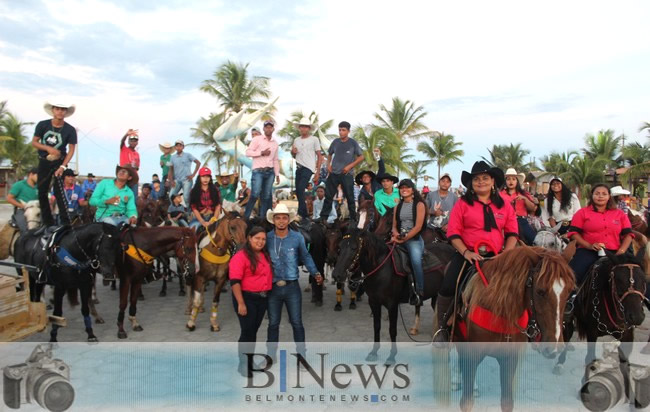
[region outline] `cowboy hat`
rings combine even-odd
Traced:
[[[161,144],[158,145],[160,150],[164,153],[166,149],[167,150],[172,149],[173,147],[171,143],[167,141],[166,141]]]
[[[56,107],[65,108],[66,110],[64,117],[68,117],[74,114],[74,113],[76,109],[75,105],[66,103],[61,103],[60,101],[56,101],[54,104],[48,101],[44,103],[44,108],[45,112],[49,114],[50,116],[54,116],[52,111],[53,107]]]
[[[266,217],[268,222],[272,224],[274,224],[273,219],[276,214],[285,214],[289,215],[289,220],[292,221],[295,217],[296,213],[294,211],[290,211],[285,204],[281,203],[280,202],[272,211],[271,209],[267,210]]]
[[[622,186],[618,185],[619,186],[615,186],[610,189],[611,195],[612,197],[624,195],[629,195],[632,193],[631,192],[627,190],[622,188]]]
[[[461,181],[463,185],[467,188],[471,188],[472,180],[474,176],[479,174],[486,173],[490,175],[495,181],[495,187],[498,188],[504,185],[505,179],[504,175],[502,170],[496,167],[491,167],[484,161],[476,161],[472,167],[471,172],[463,171],[461,177]]]
[[[387,179],[393,181],[394,184],[398,183],[399,179],[397,177],[385,172],[386,173],[384,173],[377,175],[375,179],[380,183],[384,180]]]
[[[367,174],[368,175],[370,176],[371,180],[373,180],[376,178],[376,174],[373,172],[368,170],[364,170],[360,172],[355,176],[355,181],[358,185],[362,185],[363,184],[362,181],[363,176]]]
[[[66,169],[65,169],[62,175],[63,176],[65,177],[66,176],[76,177],[77,175],[73,169],[68,169],[70,168]]]
[[[525,174],[521,173],[517,173],[517,171],[513,168],[508,168],[504,174],[504,177],[511,176],[515,176],[518,180],[520,184],[524,184],[523,183],[525,179]]]
[[[294,123],[295,126],[298,127],[303,126],[307,126],[311,128],[313,127],[312,124],[312,122],[306,117],[302,117],[298,123]]]
[[[129,174],[131,178],[129,185],[134,185],[138,184],[139,180],[139,178],[138,174],[136,170],[130,166],[123,166],[117,165],[116,167],[115,174],[117,175],[120,169],[126,169]]]

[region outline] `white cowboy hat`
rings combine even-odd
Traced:
[[[300,126],[308,126],[311,128],[313,128],[312,122],[306,117],[302,117],[300,121],[297,123],[295,123],[295,126],[299,127]]]
[[[277,205],[275,209],[271,210],[267,210],[266,217],[268,222],[272,224],[274,223],[273,218],[275,214],[285,214],[289,215],[289,219],[290,221],[294,220],[296,214],[294,211],[290,211],[286,205],[282,203],[281,203]]]
[[[524,184],[523,183],[525,179],[525,174],[521,173],[517,173],[517,171],[513,168],[508,168],[504,174],[504,177],[511,176],[515,176],[518,180],[520,184]]]
[[[44,103],[44,109],[46,113],[47,113],[51,116],[53,116],[52,108],[54,107],[58,107],[67,109],[66,113],[63,117],[68,117],[74,114],[74,113],[76,109],[75,105],[67,103],[61,103],[60,101],[56,101],[52,103],[48,101]]]
[[[166,141],[160,144],[159,145],[160,150],[164,153],[164,151],[169,149],[173,148],[173,146],[170,142]]]
[[[622,186],[618,185],[619,186],[615,186],[610,189],[611,195],[612,196],[629,195],[632,193],[631,192],[627,190],[622,188]]]

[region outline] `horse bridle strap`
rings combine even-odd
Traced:
[[[610,278],[613,278],[614,274],[614,270],[619,267],[624,267],[628,268],[629,272],[629,285],[627,290],[621,297],[618,301],[623,301],[626,297],[633,294],[639,296],[643,300],[646,298],[644,293],[646,288],[645,282],[643,282],[643,292],[635,289],[634,287],[635,281],[633,275],[634,269],[641,267],[636,264],[620,264],[613,267],[610,273]],[[615,286],[612,282],[612,289],[615,290]]]

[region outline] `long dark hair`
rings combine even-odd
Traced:
[[[556,180],[561,183],[561,196],[560,209],[566,211],[567,211],[571,204],[572,198],[572,193],[570,189],[561,181],[557,179],[552,179],[551,183]],[[553,202],[557,200],[555,197],[554,192],[549,188],[546,198],[546,204],[548,215],[551,216],[553,215],[552,209],[553,205]]]
[[[250,238],[260,233],[266,233],[266,231],[263,227],[259,226],[252,227],[247,236],[247,240],[244,245],[242,249],[248,258],[250,262],[251,267],[251,271],[254,273],[256,270],[258,262],[258,258],[256,254],[253,250],[250,244]],[[264,248],[259,252],[264,255],[268,262],[271,262],[267,249]]]
[[[412,188],[413,194],[413,201],[416,207],[419,202],[423,202],[425,209],[425,222],[426,222],[428,214],[428,208],[426,203],[419,192],[419,191],[414,188]],[[400,193],[400,204],[404,204],[404,200]],[[399,216],[396,217],[399,219]],[[399,189],[398,187],[398,191],[399,193]]]
[[[515,177],[516,179],[515,192],[522,195],[525,195],[526,193],[525,191],[521,186],[519,179]],[[504,181],[503,189],[508,193],[509,189],[507,185],[506,181]],[[507,176],[505,178],[507,181]]]
[[[473,205],[474,201],[478,201],[478,197],[470,184],[466,192],[462,195],[461,199],[465,201],[469,206]],[[499,209],[503,207],[505,203],[503,199],[497,190],[493,189],[490,194],[490,199],[493,204]]]
[[[190,205],[200,205],[201,193],[201,176],[197,176],[193,187],[190,192]],[[220,194],[213,182],[211,175],[210,180],[208,184],[208,190],[214,207],[222,202],[221,201]]]
[[[610,187],[603,183],[598,183],[592,187],[588,204],[590,206],[595,210],[596,210],[596,206],[593,202],[593,195],[596,189],[602,187],[606,188],[608,193],[610,197],[607,204],[606,205],[606,210],[613,210],[617,209],[617,206],[612,196],[611,197],[611,192]]]

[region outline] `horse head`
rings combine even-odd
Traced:
[[[561,238],[558,236],[558,232],[554,229],[548,229],[544,228],[537,232],[534,241],[532,245],[555,251],[560,252],[564,249],[565,245]]]
[[[343,234],[337,221],[326,228],[325,235],[325,239],[327,254],[325,262],[330,266],[335,266],[339,252],[339,248],[340,244]]]
[[[24,206],[24,214],[27,224],[28,230],[35,229],[41,225],[41,214],[40,205],[38,200],[34,200],[27,202]]]
[[[369,229],[370,223],[376,219],[377,213],[376,209],[374,205],[374,200],[370,199],[366,199],[359,202],[358,215],[358,223],[357,228],[362,229]]]
[[[644,303],[647,284],[644,270],[642,269],[645,249],[641,249],[636,256],[624,255],[615,255],[606,251],[608,263],[599,270],[599,280],[595,285],[601,290],[611,294],[613,303],[612,316],[616,322],[623,321],[626,328],[642,325],[645,318],[643,303]]]
[[[367,243],[367,238],[368,232],[356,228],[352,228],[341,238],[339,249],[339,253],[336,260],[336,264],[333,271],[333,278],[338,282],[345,282],[350,275],[350,274],[358,271],[361,256],[362,252],[365,253],[364,244]]]
[[[191,283],[191,279],[198,269],[199,265],[198,261],[197,242],[195,231],[190,228],[185,227],[176,229],[181,231],[181,236],[174,248],[174,252],[178,260],[179,266],[181,266],[180,275],[184,277],[188,283]]]

